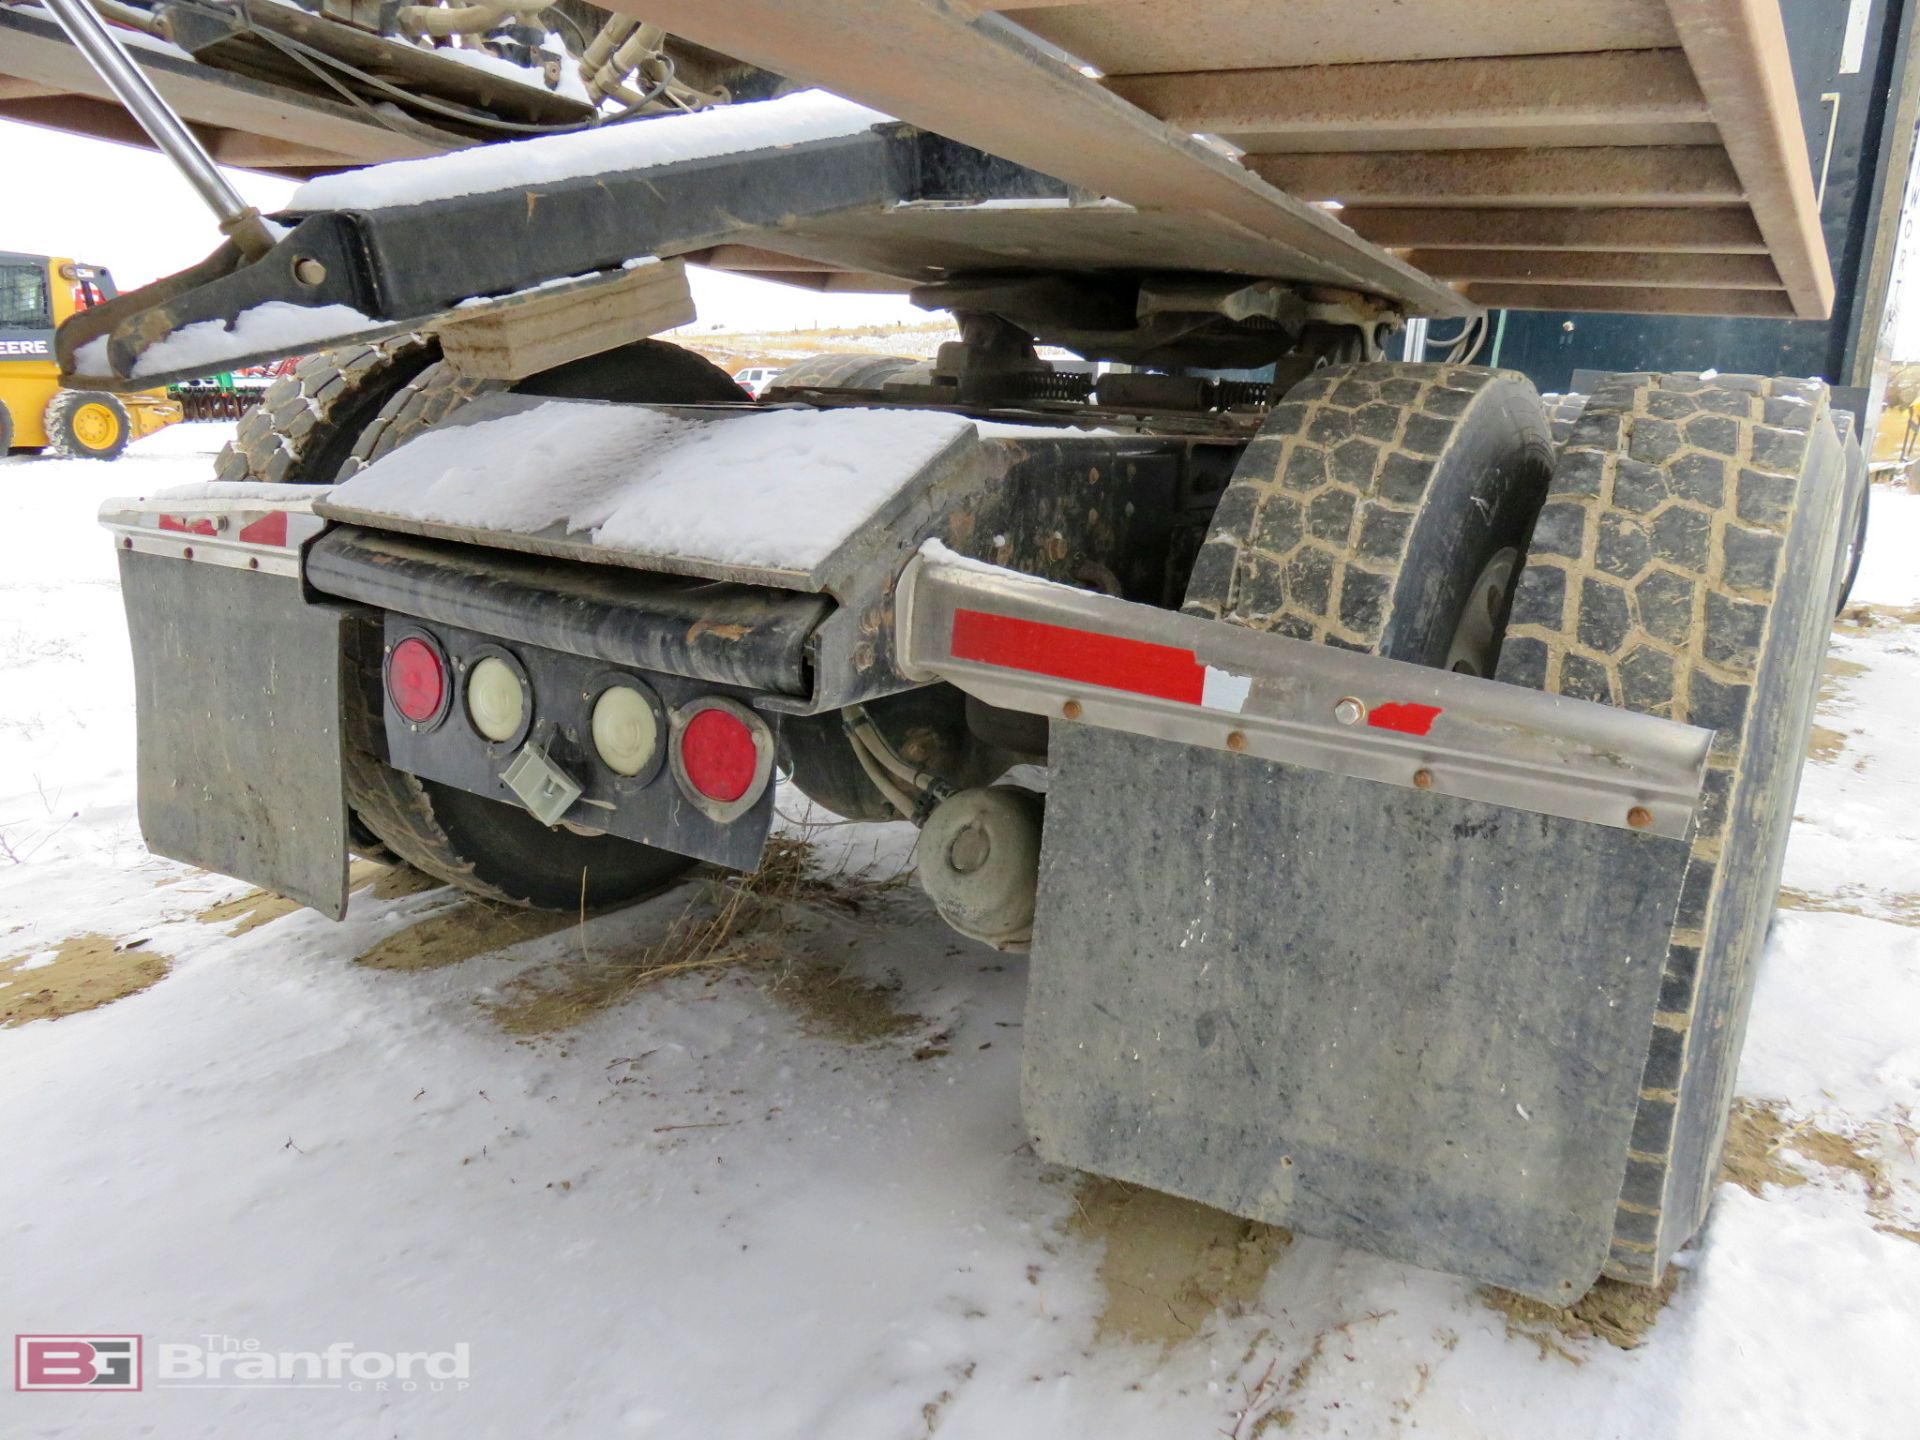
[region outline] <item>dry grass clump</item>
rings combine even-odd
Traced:
[[[634,954],[601,956],[588,949],[583,933],[580,956],[509,984],[505,1000],[488,1007],[497,1023],[516,1036],[550,1035],[573,1029],[642,988],[670,977],[734,966],[762,966],[774,971],[770,990],[793,1006],[811,1027],[857,1044],[919,1027],[922,1019],[894,1010],[892,990],[839,972],[795,952],[795,935],[809,912],[859,913],[873,896],[899,882],[897,876],[879,882],[843,869],[827,874],[817,868],[811,845],[795,836],[773,835],[767,843],[760,868],[751,874],[729,874],[709,881],[658,938]]]
[[[1811,1116],[1792,1121],[1784,1104],[1741,1098],[1735,1102],[1730,1118],[1720,1178],[1762,1198],[1768,1185],[1789,1189],[1808,1184],[1818,1176],[1787,1162],[1788,1153],[1825,1170],[1856,1175],[1867,1192],[1867,1209],[1876,1232],[1920,1245],[1920,1231],[1905,1223],[1885,1158],[1875,1149],[1899,1141],[1911,1155],[1918,1137],[1910,1126],[1896,1120],[1879,1121],[1864,1133],[1847,1133],[1820,1126]]]
[[[219,925],[234,922],[226,934],[237,937],[303,909],[302,903],[256,888],[231,899],[215,903],[198,912],[197,918],[202,924]]]
[[[367,968],[398,971],[438,969],[549,935],[576,923],[575,918],[564,913],[510,907],[468,895],[378,939],[353,962]]]
[[[1881,628],[1898,628],[1920,626],[1920,606],[1898,606],[1867,603],[1851,603],[1836,620],[1836,628],[1855,633],[1862,633]]]
[[[306,908],[302,903],[256,887],[232,899],[215,903],[198,912],[196,917],[202,924],[219,925],[235,922],[226,934],[235,938]],[[443,882],[422,874],[403,862],[391,865],[355,858],[349,867],[348,884],[353,893],[369,891],[378,899],[400,898],[442,886]],[[163,879],[162,884],[177,883],[182,877]]]

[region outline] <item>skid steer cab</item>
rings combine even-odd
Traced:
[[[64,389],[53,349],[54,329],[71,316],[117,295],[108,270],[62,258],[0,252],[0,454],[48,451],[67,458],[117,459],[129,443],[183,418],[181,406],[160,390],[117,393]]]
[[[1112,406],[1071,419],[914,404],[911,372],[868,388],[775,388],[762,404],[697,356],[651,339],[543,387],[474,386],[409,337],[300,366],[265,403],[308,415],[306,440],[351,410],[357,440],[324,442],[328,484],[212,484],[105,507],[120,552],[139,691],[141,821],[152,849],[344,913],[348,850],[373,843],[450,882],[503,901],[577,909],[648,896],[698,861],[751,870],[769,833],[776,774],[839,815],[918,824],[922,884],[957,931],[1031,956],[1023,1108],[1042,1156],[1565,1304],[1603,1274],[1651,1284],[1704,1218],[1863,463],[1820,382],[1628,373],[1591,394],[1557,454],[1539,395],[1516,373],[1447,364],[1340,363],[1314,370],[1268,404],[1173,426]],[[270,471],[268,438],[242,429],[243,458]],[[385,389],[355,411],[339,375]]]

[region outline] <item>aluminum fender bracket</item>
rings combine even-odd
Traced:
[[[910,560],[897,585],[897,623],[900,668],[916,680],[942,679],[994,706],[1561,817],[1679,838],[1688,836],[1713,732],[1616,708],[1264,633],[1060,585],[958,556],[935,540]]]
[[[313,502],[328,493],[328,487],[210,482],[176,494],[103,501],[98,521],[113,534],[120,551],[156,555],[292,578],[300,576],[303,546],[326,529],[328,522],[312,513]]]

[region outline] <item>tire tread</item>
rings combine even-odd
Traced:
[[[1395,587],[1432,480],[1482,390],[1499,382],[1533,387],[1515,372],[1440,364],[1365,362],[1325,368],[1294,387],[1272,411],[1240,461],[1196,561],[1184,608],[1187,613],[1358,651],[1378,652],[1393,617]],[[1548,462],[1544,426],[1537,438],[1540,466]]]
[[[1643,1285],[1657,1284],[1671,1254],[1697,1229],[1711,1195],[1766,920],[1771,912],[1826,637],[1827,608],[1803,604],[1802,589],[1828,596],[1838,489],[1808,472],[1819,427],[1830,423],[1824,382],[1744,376],[1621,374],[1594,390],[1563,447],[1515,599],[1496,679],[1716,729],[1667,956],[1607,1274]]]

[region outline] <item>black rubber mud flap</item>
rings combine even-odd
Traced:
[[[347,823],[341,742],[342,644],[346,611],[305,602],[298,580],[158,555],[121,551],[121,576],[135,668],[139,748],[138,809],[146,844],[156,854],[243,879],[339,919],[347,905]]]
[[[1565,1305],[1588,1288],[1606,1260],[1686,844],[1076,726],[1056,726],[1025,1034],[1024,1113],[1043,1157]]]

